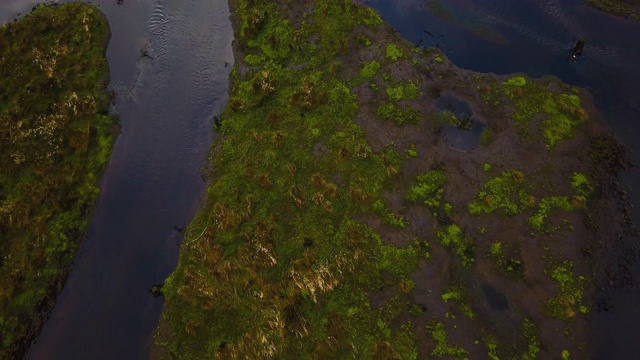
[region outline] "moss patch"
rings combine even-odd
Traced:
[[[575,94],[568,93],[552,94],[538,84],[526,81],[523,77],[517,76],[507,80],[502,84],[505,93],[513,100],[515,111],[512,116],[520,130],[524,134],[532,134],[531,126],[539,124],[541,133],[549,148],[553,148],[559,141],[571,138],[575,128],[586,121],[586,113],[582,106],[580,98]]]

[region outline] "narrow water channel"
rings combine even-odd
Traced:
[[[631,160],[640,165],[640,71],[638,67],[640,63],[640,22],[618,18],[586,6],[582,0],[523,0],[515,1],[493,0],[363,0],[362,2],[377,9],[386,21],[410,41],[421,46],[439,47],[453,63],[462,68],[500,74],[520,72],[537,78],[547,74],[554,75],[568,83],[587,88],[593,95],[596,106],[620,140],[629,148]],[[598,291],[596,300],[608,304],[607,311],[592,310],[592,346],[594,359],[639,359],[638,324],[640,320],[640,290],[636,287],[606,287]],[[640,223],[640,171],[636,170],[623,174],[624,187],[629,191],[636,224]],[[581,35],[587,40],[584,54],[576,63],[566,61],[568,52]],[[632,265],[636,280],[640,271],[640,261],[636,260]],[[622,250],[615,256],[629,256]],[[637,247],[637,239],[627,239]]]
[[[212,139],[213,116],[222,110],[227,98],[229,63],[233,63],[232,34],[227,0],[125,0],[121,6],[114,0],[97,1],[110,20],[112,35],[107,54],[111,72],[111,88],[117,92],[116,114],[120,115],[122,130],[116,142],[112,158],[101,180],[102,193],[88,231],[88,237],[82,245],[66,284],[58,298],[54,311],[28,354],[29,359],[146,359],[162,305],[162,298],[154,299],[148,291],[153,284],[161,283],[175,268],[182,235],[173,228],[186,226],[196,210],[205,188],[201,175]],[[3,0],[0,4],[0,23],[28,13],[37,0]]]

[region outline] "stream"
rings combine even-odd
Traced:
[[[125,0],[121,6],[114,0],[97,1],[111,23],[112,35],[107,52],[111,75],[111,88],[117,93],[117,103],[114,110],[120,117],[122,130],[115,144],[112,158],[100,182],[101,196],[88,230],[88,236],[82,244],[64,288],[49,319],[28,354],[29,359],[146,359],[163,303],[162,298],[155,298],[147,291],[155,284],[160,284],[176,267],[182,234],[173,228],[187,225],[202,200],[205,187],[201,174],[213,136],[213,116],[222,111],[228,97],[228,76],[233,60],[231,44],[233,38],[227,0],[195,0],[173,1],[151,0]],[[2,0],[0,7],[0,24],[28,13],[37,0]]]

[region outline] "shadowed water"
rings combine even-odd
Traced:
[[[121,118],[122,132],[116,141],[112,158],[101,180],[102,193],[88,231],[88,237],[82,245],[64,289],[58,297],[55,309],[29,353],[30,359],[147,359],[152,332],[157,325],[163,299],[154,299],[148,291],[153,284],[161,283],[175,268],[182,235],[173,229],[186,225],[195,212],[205,188],[201,173],[212,138],[213,115],[221,111],[227,98],[229,63],[234,62],[231,47],[232,35],[227,0],[190,0],[186,1],[126,0],[120,6],[113,0],[98,2],[110,21],[112,36],[107,53],[112,77],[111,87],[118,95],[115,111]],[[35,2],[27,0],[3,0],[0,4],[0,21],[8,21],[29,11]]]
[[[436,107],[440,110],[444,110],[452,112],[460,120],[469,123],[461,124],[463,126],[446,125],[442,128],[449,145],[457,149],[466,151],[475,149],[480,146],[481,139],[481,135],[485,127],[484,123],[478,121],[472,117],[473,113],[468,103],[455,97],[449,96],[443,96],[437,100]]]

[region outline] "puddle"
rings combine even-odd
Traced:
[[[441,111],[448,111],[454,114],[460,122],[459,126],[449,124],[443,127],[443,131],[449,145],[457,149],[467,151],[477,149],[480,145],[481,135],[485,127],[485,124],[473,118],[473,113],[468,103],[460,99],[450,96],[444,96],[436,101],[436,107]]]
[[[509,309],[509,305],[506,296],[486,282],[482,282],[482,289],[485,299],[492,310],[497,311],[505,311]]]

